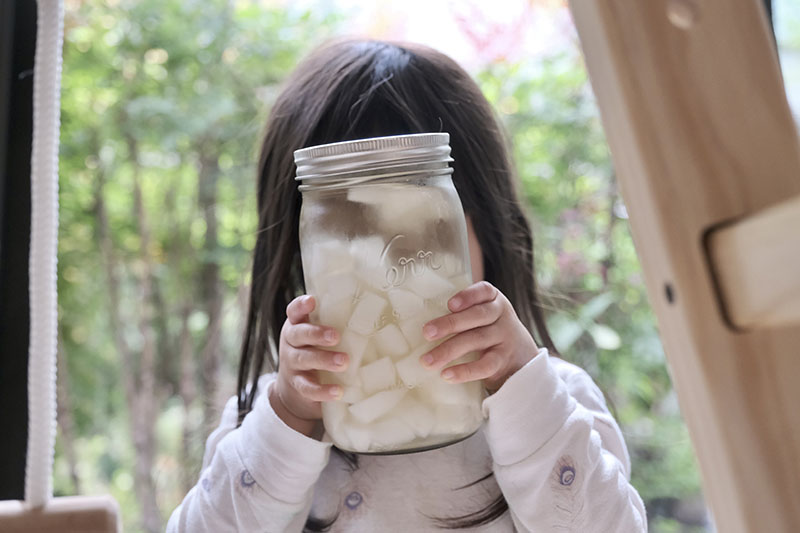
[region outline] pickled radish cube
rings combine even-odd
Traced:
[[[335,433],[340,432],[341,425],[347,416],[348,414],[347,405],[341,401],[328,401],[326,402],[322,402],[322,411],[323,419],[326,430],[330,433]]]
[[[437,376],[439,372],[425,368],[420,362],[419,358],[432,348],[432,344],[426,343],[413,351],[406,357],[397,362],[395,366],[397,374],[406,386],[412,388],[417,386]]]
[[[375,347],[375,343],[370,339],[364,354],[361,364],[363,366],[374,362],[381,358],[377,351]]]
[[[453,405],[470,406],[474,405],[479,401],[480,397],[478,392],[474,387],[481,386],[480,382],[453,384],[446,382],[440,378],[428,381],[421,385],[419,389],[421,396],[428,402],[434,405]]]
[[[423,336],[422,327],[429,321],[446,315],[451,312],[444,306],[434,305],[432,301],[428,301],[423,309],[413,317],[398,321],[398,326],[412,347],[416,346],[426,341]]]
[[[336,302],[325,300],[318,307],[316,311],[311,315],[312,322],[318,324],[335,328],[340,332],[346,329],[349,317],[351,316],[353,308],[352,304],[348,304],[342,301]]]
[[[423,335],[423,327],[427,320],[420,318],[413,318],[411,319],[405,320],[398,323],[399,328],[408,342],[410,346],[417,346],[426,341]]]
[[[376,235],[368,237],[353,239],[350,244],[349,251],[349,255],[353,258],[356,271],[362,274],[368,269],[373,269],[382,263],[382,255],[386,244],[382,238]]]
[[[356,239],[351,242],[351,253],[355,259],[356,263],[356,272],[359,278],[359,282],[367,288],[380,293],[390,288],[390,284],[387,280],[387,271],[389,267],[389,261],[384,255],[386,244],[383,239],[377,236],[366,238]]]
[[[326,429],[327,437],[323,437],[322,442],[331,442],[335,445],[342,450],[350,450],[354,448],[345,430],[340,428],[340,429],[334,432],[328,431]]]
[[[341,331],[346,325],[353,311],[353,299],[340,299],[330,298],[325,295],[323,295],[317,299],[317,303],[314,315],[312,318],[322,325],[333,327]]]
[[[390,357],[395,358],[407,354],[410,348],[409,345],[398,326],[394,324],[390,324],[377,331],[373,338],[375,345],[379,354]]]
[[[452,294],[446,293],[434,299],[426,300],[425,314],[421,315],[426,317],[426,321],[428,321],[445,316],[451,313],[448,306],[448,302]]]
[[[352,416],[356,421],[367,424],[376,420],[390,411],[397,405],[406,393],[403,388],[398,390],[390,390],[379,392],[363,400],[352,405],[348,408]],[[350,439],[353,440],[352,434]]]
[[[479,423],[478,419],[479,415],[478,410],[462,405],[437,405],[435,409],[435,419],[436,423],[431,432],[435,434],[448,434],[452,435],[463,434],[468,432],[474,430]]]
[[[442,265],[442,272],[446,274],[448,278],[455,282],[455,278],[459,277],[458,273],[462,273],[469,264],[469,258],[464,258],[461,254],[447,253],[442,253],[437,255],[437,264]],[[470,284],[472,283],[470,277]]]
[[[358,289],[358,279],[353,271],[348,273],[344,273],[326,276],[322,276],[314,280],[317,292],[321,294],[323,298],[335,301],[354,300]]]
[[[341,398],[341,401],[349,405],[359,402],[365,398],[365,394],[360,386],[348,386],[343,388],[343,394]]]
[[[359,371],[359,376],[361,380],[363,391],[368,395],[394,386],[397,380],[395,367],[392,361],[389,357],[384,357],[372,363],[362,366]]]
[[[371,204],[377,204],[385,202],[387,199],[387,193],[386,188],[379,185],[366,185],[362,186],[349,188],[347,192],[347,200],[353,202]]]
[[[391,286],[387,280],[386,267],[379,265],[375,265],[370,267],[365,266],[357,272],[359,281],[363,285],[365,289],[376,292],[381,293],[389,289]]]
[[[357,280],[353,274],[340,274],[332,276],[324,277],[315,281],[314,292],[319,295],[317,299],[317,309],[316,316],[322,325],[329,325],[341,330],[346,324],[353,311],[355,299],[358,289]]]
[[[424,305],[424,300],[418,295],[410,291],[402,289],[393,289],[387,292],[393,311],[394,316],[401,320],[403,320],[414,317],[423,311]]]
[[[349,329],[345,329],[341,334],[340,342],[336,345],[334,349],[341,352],[347,353],[349,357],[349,362],[345,371],[340,373],[347,384],[351,384],[358,374],[358,370],[361,364],[369,342],[368,338],[358,334]]]
[[[396,449],[414,440],[416,435],[413,429],[402,420],[396,417],[392,417],[387,419],[375,422],[371,427],[372,438],[375,450],[378,451]]]
[[[410,277],[406,282],[405,286],[424,299],[433,299],[455,293],[456,291],[455,285],[447,279],[437,274],[433,271],[429,269],[425,269],[422,273]]]
[[[416,436],[420,438],[425,438],[431,433],[436,423],[436,419],[433,411],[414,398],[410,395],[406,395],[397,406],[395,412],[397,417],[407,424],[413,431]]]
[[[355,262],[348,247],[339,241],[328,241],[312,247],[310,271],[314,277],[327,274],[334,273],[352,271],[355,267]]]
[[[369,335],[374,331],[381,315],[388,303],[385,299],[372,292],[367,291],[361,297],[356,304],[348,323],[348,327],[362,335]]]
[[[439,216],[437,210],[431,208],[441,204],[441,191],[430,187],[425,188],[411,185],[380,184],[353,188],[348,191],[348,200],[369,205],[376,210],[378,223],[385,228],[392,229],[400,225],[410,231],[423,232],[430,220]]]
[[[471,275],[467,273],[464,273],[448,278],[459,291],[473,284]]]
[[[355,403],[361,400],[365,397],[357,372],[352,376],[343,375],[346,373],[337,373],[326,371],[320,371],[320,383],[325,384],[336,384],[342,386],[343,393],[340,401],[349,404]]]
[[[348,441],[352,448],[352,451],[365,452],[369,451],[372,446],[373,437],[372,432],[369,427],[349,419],[347,423],[343,428]]]

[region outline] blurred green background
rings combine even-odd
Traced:
[[[126,532],[162,531],[170,514],[197,479],[206,436],[217,421],[222,404],[235,392],[235,374],[247,295],[250,256],[255,240],[255,158],[265,118],[283,80],[302,56],[319,43],[348,29],[348,11],[331,1],[304,7],[280,2],[75,0],[66,2],[60,178],[59,293],[59,428],[55,468],[56,495],[110,493],[121,503]],[[712,531],[702,498],[698,471],[659,340],[598,115],[573,33],[566,29],[567,48],[528,59],[498,55],[470,68],[507,128],[534,226],[539,279],[555,342],[566,358],[587,369],[606,393],[624,433],[633,461],[633,483],[646,503],[652,533]],[[779,32],[788,83],[800,79],[800,12],[783,1]],[[528,2],[533,9],[540,5],[564,19],[561,2]]]

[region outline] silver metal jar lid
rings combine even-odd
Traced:
[[[297,168],[296,180],[301,182],[300,190],[311,188],[329,188],[347,186],[380,179],[400,177],[423,172],[428,175],[452,174],[449,140],[449,133],[425,133],[373,138],[333,143],[300,149],[294,152],[294,158]]]

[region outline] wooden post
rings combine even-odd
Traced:
[[[570,0],[572,10],[630,218],[634,238],[680,402],[700,464],[706,495],[720,533],[797,533],[800,529],[800,325],[790,312],[766,327],[756,318],[745,331],[731,326],[717,286],[736,291],[727,281],[716,279],[706,245],[715,228],[800,196],[800,145],[785,94],[774,46],[761,0]],[[717,251],[732,248],[725,238],[712,240]],[[743,259],[724,252],[714,256],[724,263]],[[785,251],[797,264],[800,248]],[[762,276],[765,292],[769,293],[770,276]],[[780,275],[777,265],[764,265]]]

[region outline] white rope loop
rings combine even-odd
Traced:
[[[60,121],[60,87],[62,64],[63,22],[63,0],[37,0],[37,34],[33,86],[33,138],[31,168],[31,233],[29,271],[30,323],[28,378],[28,431],[25,500],[34,507],[44,505],[52,496],[52,472],[56,424],[57,276],[58,186],[58,148]]]

